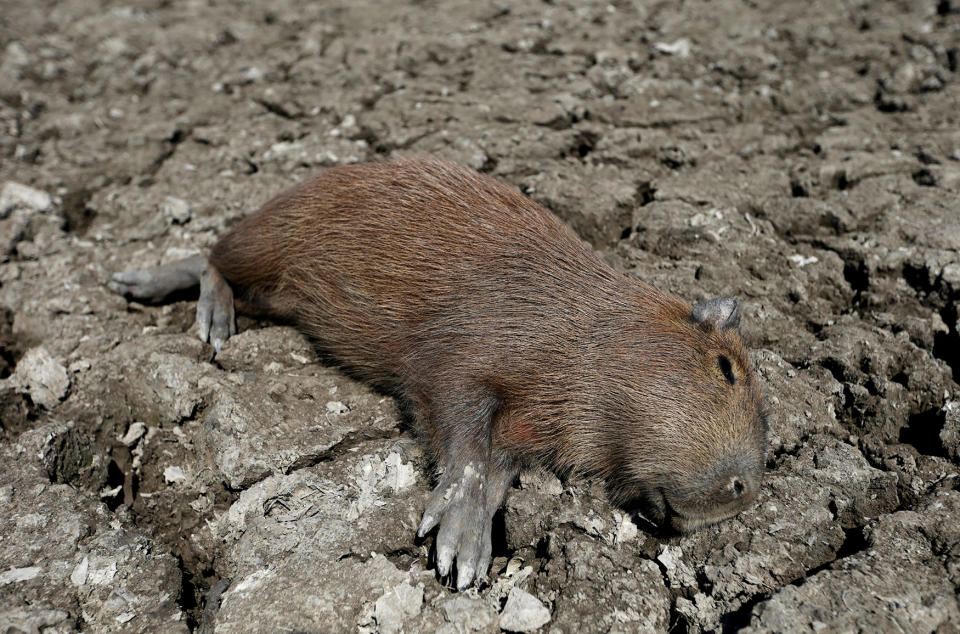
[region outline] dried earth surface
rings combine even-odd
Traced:
[[[350,2],[341,7],[293,1],[6,2],[0,24],[0,632],[488,631],[609,632],[958,631],[960,574],[960,202],[960,2],[950,0],[856,2],[737,0],[670,2]],[[109,272],[155,265],[206,250],[227,227],[286,186],[325,166],[375,159],[405,149],[450,157],[505,180],[557,212],[618,269],[693,300],[735,294],[744,300],[743,328],[772,405],[769,471],[756,507],[729,521],[683,537],[659,535],[640,516],[609,505],[600,482],[533,471],[522,475],[495,521],[495,558],[489,583],[458,595],[436,578],[429,561],[431,540],[413,536],[431,486],[426,460],[393,402],[321,364],[306,341],[292,329],[246,319],[219,355],[197,339],[191,297],[161,307],[129,303],[103,287]]]

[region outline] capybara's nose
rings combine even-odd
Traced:
[[[732,502],[738,502],[744,504],[748,503],[753,500],[756,495],[756,486],[751,478],[738,475],[734,475],[729,480],[725,488],[725,496]]]
[[[743,482],[740,478],[735,477],[731,480],[730,489],[733,497],[739,497],[744,494],[745,486]]]

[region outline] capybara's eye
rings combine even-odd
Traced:
[[[733,372],[732,365],[729,359],[723,355],[718,356],[718,364],[720,369],[724,376],[731,385],[735,384],[736,378]]]

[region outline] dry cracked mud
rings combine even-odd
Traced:
[[[960,627],[960,333],[960,2],[949,0],[857,2],[731,0],[673,2],[292,2],[38,0],[4,4],[0,23],[0,632],[156,631],[487,631],[608,632],[957,631]],[[509,182],[562,216],[617,269],[693,300],[735,294],[744,301],[743,329],[772,406],[769,470],[757,505],[736,518],[686,536],[663,536],[637,515],[609,505],[600,482],[524,472],[495,521],[495,558],[489,583],[459,595],[439,582],[429,564],[430,541],[413,539],[431,485],[426,460],[392,401],[322,365],[303,337],[287,327],[245,320],[219,356],[196,338],[191,297],[160,307],[129,303],[103,287],[110,271],[151,266],[206,250],[227,227],[281,189],[325,166],[375,159],[406,149],[455,159]]]

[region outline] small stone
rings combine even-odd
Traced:
[[[16,209],[10,213],[8,217],[3,217],[0,213],[0,255],[4,259],[15,251],[25,236],[29,221],[30,212],[24,209]]]
[[[100,559],[100,565],[89,571],[88,584],[95,585],[104,586],[112,583],[116,576],[118,568],[118,562],[115,560],[104,560]]]
[[[81,359],[71,363],[68,367],[69,372],[74,374],[86,371],[90,369],[91,367],[90,361],[86,359]]]
[[[537,598],[525,591],[515,586],[511,590],[504,608],[499,619],[499,627],[504,630],[512,632],[531,632],[547,624],[551,618],[550,612]]]
[[[125,624],[137,616],[134,612],[125,612],[115,617],[116,621],[121,624]]]
[[[173,484],[183,482],[187,479],[186,475],[182,468],[178,466],[169,466],[164,469],[164,478],[167,483]]]
[[[942,282],[954,292],[960,291],[960,264],[952,263],[944,267],[941,273]]]
[[[20,42],[14,41],[8,44],[4,53],[3,66],[7,66],[19,70],[29,65],[30,61],[27,51]]]
[[[69,388],[70,382],[66,368],[51,356],[49,352],[43,347],[29,349],[16,366],[12,380],[19,389],[29,394],[32,401],[36,404],[48,409],[55,407],[66,395]]]
[[[654,49],[658,52],[668,55],[675,55],[682,58],[688,57],[691,51],[691,44],[689,39],[685,38],[681,38],[671,43],[659,42],[654,45]]]
[[[845,189],[848,184],[848,175],[845,167],[837,164],[830,164],[822,167],[819,172],[820,182],[829,187],[836,189]]]
[[[192,217],[192,210],[189,204],[185,201],[175,197],[167,196],[161,205],[161,210],[164,216],[173,224],[183,225],[190,221]]]
[[[146,425],[142,422],[133,422],[130,426],[127,432],[119,441],[128,447],[134,446],[146,432]]]
[[[345,413],[349,411],[349,408],[343,403],[339,401],[330,401],[326,403],[326,410],[329,414],[340,415]]]
[[[620,544],[626,543],[635,540],[638,534],[638,530],[637,526],[632,520],[631,515],[623,515],[617,522],[617,526],[615,536],[615,543]]]
[[[86,583],[89,570],[89,556],[85,556],[81,562],[75,567],[70,576],[71,582],[76,586],[81,586]]]
[[[391,452],[387,457],[385,461],[386,471],[386,478],[389,485],[394,491],[398,491],[407,488],[416,482],[416,475],[413,463],[403,463],[402,458],[398,452]]]
[[[16,182],[8,181],[0,192],[0,218],[6,217],[13,209],[24,208],[32,211],[45,212],[52,208],[52,198],[45,192]]]
[[[282,373],[284,369],[283,365],[275,361],[271,361],[264,366],[264,373],[278,375]]]
[[[917,89],[921,76],[917,68],[914,64],[907,62],[897,68],[889,82],[889,86],[891,90],[897,93],[906,93]]]
[[[43,572],[42,568],[35,566],[30,567],[18,568],[11,568],[4,572],[0,573],[0,587],[4,586],[8,584],[32,580],[37,577]]]
[[[939,434],[939,438],[942,445],[949,455],[955,459],[960,457],[960,401],[950,401],[945,404],[943,408],[944,418],[944,424]]]
[[[713,598],[703,593],[697,593],[690,599],[681,596],[676,599],[676,611],[685,619],[691,623],[719,623],[723,612],[722,606]]]
[[[419,614],[423,603],[423,587],[419,586],[415,588],[405,582],[394,587],[376,601],[374,614],[380,631],[386,633],[398,632],[402,630],[404,621]]]
[[[469,598],[465,596],[457,596],[443,603],[441,607],[448,622],[456,624],[468,630],[476,631],[488,629],[494,624],[496,617],[496,612],[493,607],[481,600]]]
[[[669,585],[673,588],[682,587],[696,587],[696,576],[695,572],[689,565],[684,562],[682,549],[678,546],[666,545],[662,546],[658,555],[657,560],[665,570]]]
[[[244,84],[249,83],[253,83],[263,78],[264,74],[262,70],[257,67],[248,67],[241,75],[241,79],[240,83]]]
[[[807,257],[800,254],[795,254],[788,257],[788,260],[795,265],[800,268],[818,262],[818,258],[815,256],[811,256]]]

